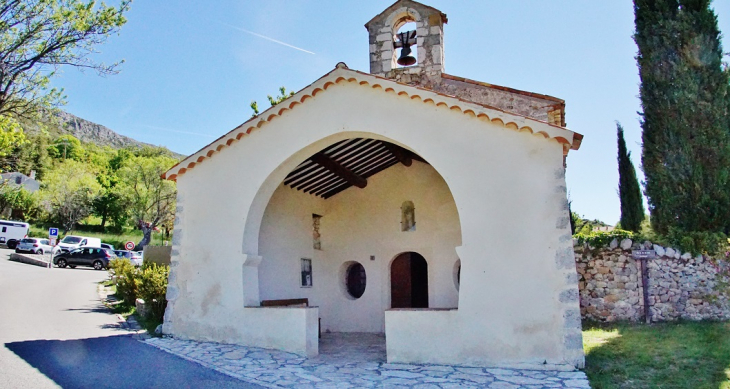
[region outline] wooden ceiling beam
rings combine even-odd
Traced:
[[[322,153],[318,153],[309,158],[314,162],[338,176],[350,184],[359,188],[365,188],[367,185],[367,180],[351,171],[349,169]]]
[[[396,145],[392,144],[388,142],[383,142],[383,145],[393,154],[396,159],[406,167],[410,167],[412,164],[412,160],[411,153],[404,149]]]

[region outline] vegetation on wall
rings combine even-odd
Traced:
[[[634,166],[631,160],[631,154],[627,149],[624,137],[624,132],[621,125],[617,122],[618,161],[619,181],[619,193],[621,208],[621,213],[620,224],[622,229],[635,232],[639,232],[641,228],[641,224],[644,219],[644,212],[641,191]]]
[[[636,30],[634,38],[638,47],[637,60],[641,79],[640,96],[642,107],[643,150],[642,163],[646,179],[645,190],[648,200],[653,229],[658,233],[667,234],[672,227],[685,232],[727,232],[730,219],[730,138],[728,108],[728,73],[722,70],[722,50],[716,16],[710,6],[711,0],[634,0]]]

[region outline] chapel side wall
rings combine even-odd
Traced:
[[[395,165],[369,178],[366,189],[350,188],[327,200],[280,185],[268,205],[261,228],[260,247],[263,260],[260,266],[260,290],[262,299],[308,298],[310,305],[319,306],[323,331],[348,332],[384,332],[384,311],[390,307],[390,263],[395,256],[405,251],[415,251],[424,256],[428,262],[430,308],[455,308],[458,304],[458,293],[454,280],[455,263],[458,259],[455,247],[461,245],[459,224],[456,206],[446,184],[432,166],[415,160],[411,167]],[[365,293],[358,299],[351,298],[345,290],[344,275],[346,264],[354,260],[365,267],[367,279]],[[401,232],[401,205],[406,200],[413,201],[416,208],[416,231]],[[300,258],[311,258],[313,262],[313,287],[300,288]],[[312,246],[312,213],[322,215],[320,227],[322,250],[314,250]]]

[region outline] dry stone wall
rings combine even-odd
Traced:
[[[615,240],[606,248],[594,248],[574,242],[575,261],[579,279],[580,309],[583,318],[598,321],[635,321],[644,320],[644,304],[641,260],[632,259],[632,250],[654,249],[657,257],[646,260],[646,271],[648,278],[648,296],[651,322],[668,321],[680,319],[695,320],[730,320],[730,305],[727,292],[729,288],[721,286],[729,282],[728,261],[701,256],[694,257],[688,253],[682,254],[671,248],[666,248],[646,242],[638,243],[626,239],[620,242]]]

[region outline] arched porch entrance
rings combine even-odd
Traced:
[[[424,258],[419,254],[415,252],[406,252],[397,256],[390,265],[391,308],[429,308],[428,281],[428,264]]]
[[[391,308],[457,308],[459,297],[453,282],[453,264],[458,258],[455,248],[461,245],[461,229],[457,207],[445,180],[426,160],[406,147],[381,138],[354,137],[340,140],[309,152],[296,166],[290,167],[270,197],[264,211],[258,238],[258,252],[262,261],[257,266],[259,300],[303,301],[318,308],[322,331],[385,333],[385,311]],[[403,253],[393,260],[393,253]]]

